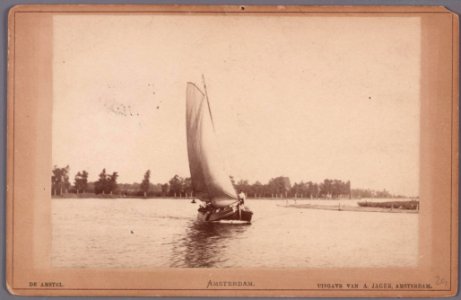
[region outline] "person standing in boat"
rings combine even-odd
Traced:
[[[239,191],[241,192],[238,194],[239,201],[240,199],[240,204],[242,204],[243,205],[246,199],[246,196],[244,192],[243,191]]]

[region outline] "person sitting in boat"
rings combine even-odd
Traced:
[[[244,192],[243,191],[239,191],[241,192],[238,194],[239,201],[240,199],[240,204],[242,204],[243,205],[246,199],[246,196]]]
[[[200,203],[198,211],[204,212],[208,212],[212,210],[213,208],[211,203],[209,202],[208,201],[205,205],[201,204]]]

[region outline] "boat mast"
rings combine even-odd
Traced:
[[[205,80],[204,74],[202,74],[202,80],[205,94],[205,98],[206,98],[209,111],[210,117],[212,122],[213,128],[214,130],[214,123],[211,109],[209,100],[208,96],[207,91]]]

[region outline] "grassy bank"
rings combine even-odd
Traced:
[[[366,201],[362,202],[358,202],[358,205],[361,207],[384,208],[389,209],[396,209],[413,210],[417,210],[419,207],[419,201],[413,200],[409,201],[397,201],[375,202],[370,202]]]

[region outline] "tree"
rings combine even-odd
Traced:
[[[319,197],[319,193],[320,189],[319,184],[315,183],[313,183],[312,186],[312,194],[311,194],[313,198],[317,198]]]
[[[258,181],[257,181],[252,185],[252,189],[255,198],[261,197],[264,192],[264,188],[262,184]]]
[[[184,192],[186,193],[186,197],[188,196],[193,197],[193,190],[192,181],[190,177],[188,177],[184,179]]]
[[[118,174],[117,172],[113,172],[113,174],[108,176],[108,181],[106,187],[107,187],[106,192],[110,194],[112,194],[116,192],[117,190],[117,182]]]
[[[103,194],[113,194],[117,189],[117,183],[118,173],[114,172],[110,175],[109,176],[106,172],[106,171],[105,167],[99,175],[99,179],[95,184],[95,193],[98,194],[102,193]]]
[[[331,191],[332,198],[339,198],[337,197],[341,194],[342,186],[343,182],[339,180],[335,179],[336,180],[332,180],[332,184]]]
[[[175,175],[169,182],[170,190],[170,194],[173,195],[174,195],[175,199],[178,195],[180,196],[184,189],[184,179],[178,175]]]
[[[88,184],[88,171],[87,173],[84,169],[82,172],[78,172],[75,177],[74,180],[74,184],[77,195],[80,192],[86,192]]]
[[[105,167],[99,175],[99,178],[97,182],[95,184],[95,193],[98,194],[102,193],[104,194],[107,188],[107,177],[106,170]]]
[[[331,180],[327,179],[323,179],[325,180],[319,185],[320,190],[319,192],[321,197],[324,198],[329,198],[331,195],[331,188],[332,190],[331,184]]]
[[[164,183],[166,184],[162,184],[161,187],[161,195],[164,197],[168,195],[170,191],[170,187],[168,183]]]
[[[279,197],[285,196],[286,198],[289,190],[290,190],[291,186],[290,180],[288,177],[278,176],[280,177],[272,178],[269,182],[269,188],[272,195],[276,194],[275,195],[275,197],[281,196]]]
[[[71,186],[69,179],[69,175],[68,174],[70,169],[69,166],[66,166],[63,170],[63,183],[61,193],[68,193],[69,190]]]
[[[149,192],[150,186],[150,170],[147,170],[145,174],[144,173],[144,178],[142,182],[140,187],[142,192],[143,192],[145,198]]]
[[[344,191],[348,196],[350,200],[351,198],[351,184],[349,180],[348,180],[345,187],[345,191]]]
[[[271,198],[275,197],[273,196],[277,197],[276,192],[277,194],[277,189],[276,182],[274,178],[271,178],[266,186],[266,190],[269,195],[270,193]]]
[[[53,167],[51,180],[52,182],[52,195],[61,195],[64,193],[62,192],[67,192],[70,186],[69,177],[68,175],[70,168],[68,164],[65,168],[60,168],[56,166]]]
[[[88,172],[84,170],[83,169],[81,177],[82,181],[82,191],[85,192],[86,192],[86,191],[88,187]]]
[[[299,183],[294,183],[290,191],[290,193],[293,197],[297,198],[301,196],[302,198],[303,194],[303,189],[304,183],[302,181]]]
[[[153,195],[158,196],[162,196],[162,184],[159,183],[155,184],[150,183],[150,194]]]

